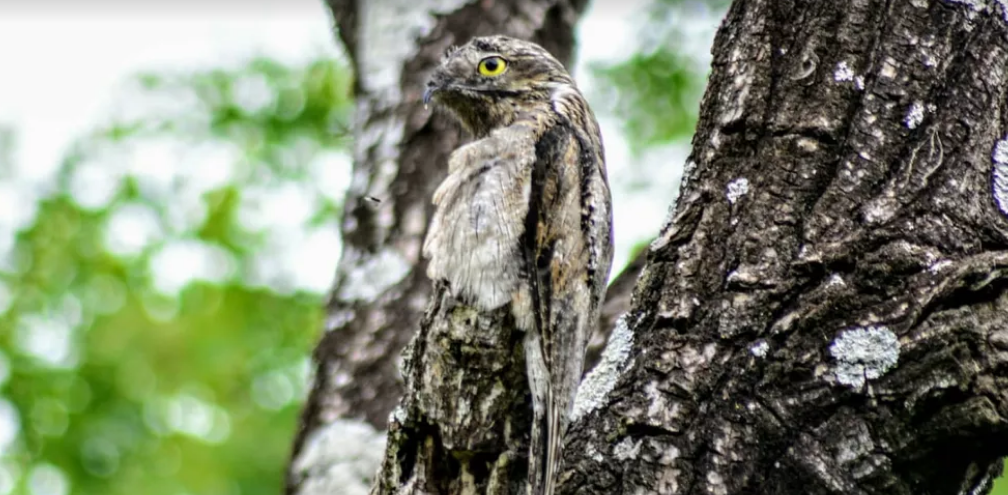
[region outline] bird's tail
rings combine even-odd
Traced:
[[[563,418],[564,410],[563,405],[557,403],[551,387],[546,389],[545,410],[536,410],[532,428],[529,457],[529,495],[553,495],[556,487],[556,478],[561,458]]]
[[[530,444],[529,451],[527,495],[542,495],[545,488],[545,477],[547,472],[546,465],[546,447],[548,444],[548,436],[545,419],[544,410],[535,411],[530,439]]]
[[[554,410],[552,388],[543,355],[539,333],[530,330],[525,337],[525,346],[529,383],[533,401],[533,416],[529,446],[527,495],[546,495],[549,474],[556,470],[549,467],[550,447],[552,438],[550,425]]]
[[[542,495],[553,495],[556,485],[556,478],[558,474],[561,455],[564,422],[562,421],[565,414],[565,407],[555,399],[559,398],[554,394],[553,387],[549,387],[547,391],[546,410],[546,430],[545,481]]]

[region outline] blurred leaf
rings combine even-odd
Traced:
[[[39,202],[34,220],[13,238],[14,264],[0,264],[0,289],[12,295],[6,313],[0,307],[0,359],[10,374],[0,379],[0,415],[9,409],[20,428],[16,440],[0,453],[0,488],[13,479],[15,495],[32,495],[28,481],[80,493],[166,495],[189,494],[273,494],[282,488],[284,466],[307,381],[307,359],[321,323],[322,293],[258,274],[265,269],[282,271],[283,255],[266,241],[281,238],[280,248],[297,248],[291,233],[302,235],[338,218],[339,206],[317,178],[333,161],[319,161],[334,153],[346,153],[342,132],[350,115],[350,74],[339,62],[319,60],[297,67],[259,58],[238,69],[138,76],[121,96],[125,114],[81,139],[66,158],[56,188]],[[306,213],[271,205],[292,186]],[[9,144],[0,132],[0,160],[7,160]],[[164,287],[165,279],[181,285]]]
[[[698,76],[685,60],[675,52],[661,49],[650,53],[635,54],[629,59],[615,66],[595,68],[599,76],[610,84],[613,98],[608,98],[611,104],[610,112],[623,116],[624,132],[635,149],[690,136],[695,125],[699,98],[702,87]]]
[[[646,148],[688,138],[692,135],[698,114],[699,101],[702,96],[709,63],[706,59],[696,59],[694,53],[707,53],[711,34],[701,30],[712,23],[694,21],[714,17],[720,18],[722,12],[730,2],[726,0],[657,0],[648,8],[644,27],[639,31],[638,48],[627,59],[610,64],[596,65],[591,69],[602,85],[592,100],[602,102],[603,111],[619,117],[632,152],[638,154]]]
[[[1002,476],[995,480],[991,491],[989,495],[1008,495],[1008,476],[1002,473]],[[1008,460],[1005,461],[1005,470],[1008,471]]]

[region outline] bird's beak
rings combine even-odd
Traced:
[[[423,96],[423,103],[426,107],[433,100],[437,93],[444,90],[446,82],[444,77],[440,70],[436,70],[427,81],[425,90]]]
[[[433,97],[433,96],[440,88],[432,84],[428,84],[425,91],[423,95],[423,103],[426,107],[429,104]]]

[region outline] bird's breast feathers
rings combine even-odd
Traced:
[[[427,274],[430,279],[447,281],[454,297],[483,310],[492,310],[510,302],[516,291],[522,274],[520,242],[529,208],[532,168],[535,162],[535,136],[531,129],[519,124],[494,131],[487,137],[464,146],[453,152],[449,160],[449,174],[434,193],[433,202],[436,207],[423,248],[424,256],[429,259]]]

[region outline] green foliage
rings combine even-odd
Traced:
[[[312,184],[327,155],[341,149],[350,107],[350,73],[334,61],[320,60],[295,68],[267,60],[255,60],[240,69],[139,77],[125,103],[128,114],[79,142],[63,164],[56,187],[41,199],[32,224],[17,234],[6,260],[0,245],[0,406],[12,406],[21,430],[0,458],[0,493],[32,494],[32,487],[58,489],[41,493],[178,495],[278,494],[307,379],[308,357],[321,325],[321,293],[260,274],[270,228],[250,220],[249,202],[294,182]],[[335,229],[338,191],[324,191],[321,184],[305,190],[314,200],[299,229]],[[164,253],[177,248],[209,258],[209,276]],[[186,271],[194,272],[173,287],[159,280]],[[8,176],[11,168],[6,159],[0,160],[0,182]],[[0,157],[9,157],[9,145],[0,150]],[[5,311],[3,293],[12,294]],[[203,159],[196,167],[186,160]]]
[[[993,487],[990,495],[1008,495],[1008,476],[1001,474],[1003,475],[994,481]],[[1008,471],[1008,461],[1006,461],[1005,470]]]
[[[602,110],[619,117],[632,152],[638,153],[650,147],[688,138],[692,135],[698,115],[697,111],[708,71],[708,61],[694,55],[706,51],[710,34],[697,27],[713,24],[704,19],[719,18],[729,2],[725,0],[657,0],[651,5],[638,42],[639,46],[627,59],[611,64],[597,64],[591,70],[601,83],[601,88],[591,100],[602,102]]]
[[[638,150],[642,148],[691,136],[696,123],[699,95],[702,88],[702,77],[682,55],[672,50],[660,48],[650,52],[633,54],[629,59],[612,66],[597,65],[593,67],[597,76],[606,81],[610,93],[597,99],[609,102],[609,107],[604,110],[624,117],[622,121],[624,131],[633,149]]]

